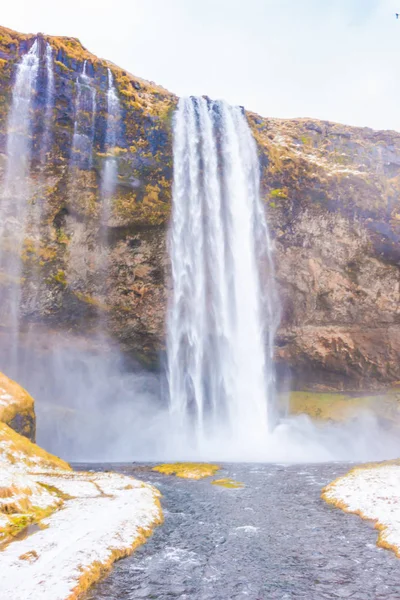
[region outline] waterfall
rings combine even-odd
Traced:
[[[44,130],[41,145],[41,162],[43,166],[46,161],[46,155],[51,150],[52,136],[52,126],[54,106],[55,92],[54,72],[53,65],[53,50],[50,44],[47,41],[46,45],[45,56],[46,78],[45,108],[44,123]]]
[[[29,51],[21,59],[17,67],[15,81],[12,92],[12,100],[8,118],[6,152],[7,160],[4,181],[0,201],[0,298],[1,324],[6,323],[10,328],[9,344],[11,353],[15,353],[19,329],[19,314],[21,295],[21,254],[23,247],[26,224],[27,209],[30,199],[29,173],[31,157],[32,116],[37,88],[37,83],[39,68],[39,45],[36,39]]]
[[[76,82],[77,94],[76,92],[74,130],[72,144],[72,164],[81,168],[91,168],[93,160],[93,148],[95,132],[96,108],[96,90],[91,84],[90,78],[87,74],[87,61],[85,60],[83,64],[82,71],[78,76]]]
[[[259,169],[256,145],[242,110],[222,102],[211,102],[203,98],[180,99],[174,123],[174,164],[173,209],[170,239],[173,290],[167,325],[168,388],[172,424],[196,439],[199,447],[211,448],[223,440],[238,447],[246,445],[261,447],[274,423],[274,390],[273,343],[278,317],[270,240],[264,210],[259,197]]]
[[[44,108],[43,113],[43,128],[40,139],[38,173],[32,173],[34,184],[30,202],[27,208],[26,238],[34,255],[33,263],[28,263],[24,271],[24,287],[27,292],[24,296],[24,310],[27,314],[36,316],[39,310],[39,303],[40,291],[43,286],[43,279],[41,275],[40,253],[43,244],[42,235],[43,217],[46,198],[46,179],[45,172],[53,142],[53,126],[55,95],[55,87],[53,57],[53,50],[50,44],[46,42],[43,58],[44,66],[42,83],[44,83],[42,95]],[[31,329],[31,325],[27,325],[28,333]],[[33,341],[35,334],[32,330]],[[29,369],[29,364],[25,367]]]
[[[121,107],[111,70],[107,68],[108,82],[106,99],[107,111],[107,115],[105,141],[105,158],[103,163],[101,179],[101,196],[102,200],[100,220],[100,227],[99,236],[100,246],[95,258],[97,277],[101,284],[99,291],[103,305],[107,305],[108,289],[107,284],[108,280],[109,264],[108,228],[112,209],[112,200],[116,188],[118,176],[118,164],[115,152],[120,136]],[[107,329],[107,316],[106,311],[100,309],[99,316],[99,335],[103,336],[103,343],[105,333]]]
[[[120,131],[121,109],[120,102],[114,85],[112,72],[108,69],[107,111],[107,120],[105,144],[105,148],[107,155],[104,163],[102,175],[103,214],[103,222],[108,219],[110,208],[109,204],[115,189],[118,174],[117,169],[117,160],[115,154],[115,148],[117,145]]]

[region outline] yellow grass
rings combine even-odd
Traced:
[[[233,480],[229,478],[224,478],[216,480],[210,482],[214,485],[232,489],[240,489],[245,487],[243,483]]]
[[[220,470],[220,467],[216,465],[204,463],[191,463],[177,462],[158,465],[152,469],[166,475],[174,475],[178,477],[197,480],[208,477],[213,476],[216,472]]]
[[[4,423],[0,423],[0,443],[5,442],[4,447],[6,458],[13,462],[16,460],[24,462],[27,467],[38,466],[38,461],[43,470],[48,469],[61,469],[71,471],[71,467],[63,460],[51,454],[17,433]]]

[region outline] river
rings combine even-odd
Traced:
[[[361,600],[393,599],[400,598],[400,561],[390,552],[376,547],[377,534],[372,524],[327,505],[320,497],[322,487],[348,470],[350,465],[336,464],[296,465],[234,464],[224,466],[218,477],[230,477],[245,484],[244,489],[229,489],[212,485],[209,479],[194,481],[165,476],[151,471],[150,466],[128,465],[79,465],[79,468],[116,471],[135,476],[153,484],[161,491],[165,523],[156,529],[152,537],[130,557],[118,562],[110,574],[91,589],[84,600],[168,600],[176,598],[183,600],[276,600],[299,599],[316,600],[342,598]]]

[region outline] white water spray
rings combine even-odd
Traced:
[[[169,393],[172,422],[191,436],[194,429],[199,448],[213,447],[218,440],[240,447],[244,446],[261,447],[274,423],[274,372],[272,360],[274,334],[278,322],[270,241],[263,208],[259,196],[259,170],[256,146],[242,110],[222,102],[210,102],[203,98],[181,99],[175,119],[173,213],[171,231],[171,252],[173,293],[168,320],[168,337],[167,344]]]

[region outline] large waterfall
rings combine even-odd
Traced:
[[[261,447],[274,423],[274,398],[273,341],[277,321],[271,247],[264,211],[259,195],[259,168],[256,146],[242,110],[222,102],[211,102],[204,98],[180,99],[174,127],[174,171],[173,212],[170,241],[171,249],[173,292],[168,321],[167,357],[170,410],[173,424],[189,434],[191,441],[200,447],[213,448],[219,443]]]

